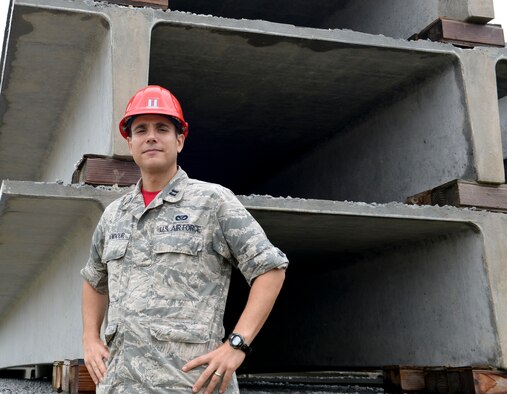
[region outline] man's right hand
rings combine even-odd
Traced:
[[[95,384],[97,384],[102,381],[105,375],[107,369],[106,366],[105,361],[108,360],[110,355],[107,347],[98,336],[91,339],[83,339],[84,361],[90,375]]]

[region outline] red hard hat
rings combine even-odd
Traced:
[[[120,132],[125,139],[130,135],[130,120],[133,116],[145,114],[152,114],[165,115],[174,119],[180,126],[180,130],[186,137],[188,133],[188,124],[184,119],[183,113],[180,104],[174,95],[168,90],[156,85],[150,85],[138,91],[130,100],[126,108],[125,114],[119,125]]]

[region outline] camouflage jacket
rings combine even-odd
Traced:
[[[108,324],[104,335],[109,345],[116,333],[146,331],[146,338],[141,334],[135,341],[140,347],[144,341],[157,343],[166,349],[176,344],[186,344],[186,351],[176,345],[182,363],[215,348],[224,336],[223,319],[232,266],[238,267],[248,282],[269,270],[287,267],[288,262],[284,254],[270,243],[261,227],[229,190],[221,186],[191,179],[179,168],[177,174],[149,205],[145,207],[139,183],[134,190],[114,202],[106,208],[93,235],[90,257],[81,274],[97,291],[109,295]],[[147,348],[137,353],[142,357],[151,352]],[[127,371],[128,377],[135,379],[136,371]],[[129,356],[124,354],[125,364]]]

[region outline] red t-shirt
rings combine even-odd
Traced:
[[[148,206],[159,193],[160,191],[151,192],[147,191],[145,191],[142,187],[141,189],[145,205],[146,206]]]

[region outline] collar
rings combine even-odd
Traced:
[[[150,205],[150,208],[160,205],[165,201],[172,203],[178,202],[182,198],[189,179],[185,171],[179,166],[177,172],[168,184],[164,188]],[[137,183],[134,190],[123,198],[124,199],[121,204],[121,209],[126,210],[131,205],[138,201],[140,202],[144,211],[144,202],[141,191],[142,179],[140,179]]]

